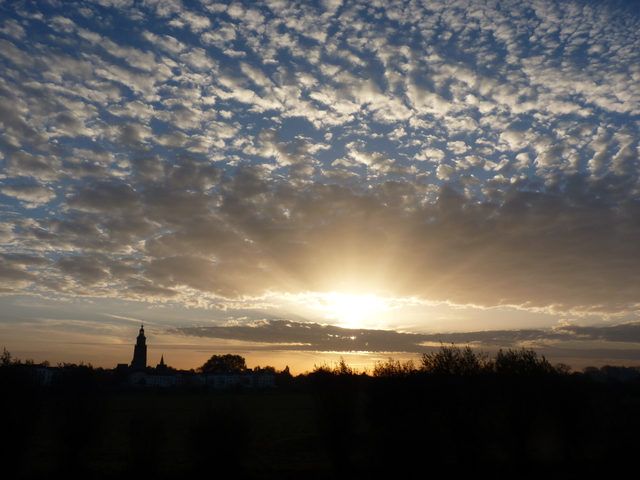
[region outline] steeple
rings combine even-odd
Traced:
[[[162,354],[160,362],[156,367],[156,374],[165,374],[168,370],[169,369],[165,363],[164,361],[164,357]]]
[[[131,363],[131,367],[135,369],[145,369],[147,365],[147,353],[146,338],[144,334],[144,329],[142,324],[141,326],[134,350],[134,354],[133,359]]]

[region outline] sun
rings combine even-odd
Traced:
[[[327,318],[333,318],[339,321],[339,325],[346,328],[361,328],[366,322],[366,321],[379,312],[388,309],[383,298],[370,294],[363,295],[351,294],[332,293],[325,298],[323,309],[328,312]]]

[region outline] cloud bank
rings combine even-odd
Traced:
[[[536,329],[479,331],[450,333],[422,334],[384,330],[345,328],[332,325],[296,322],[285,320],[263,320],[244,326],[209,326],[179,327],[167,333],[204,338],[231,340],[257,343],[256,347],[272,350],[326,352],[412,353],[419,354],[440,343],[446,344],[471,345],[484,348],[518,348],[531,345],[551,347],[564,342],[605,342],[599,346],[615,347],[616,344],[640,344],[640,323],[632,322],[612,326],[596,327],[573,325],[566,325],[547,330]]]
[[[166,1],[84,1],[71,9],[27,0],[0,4],[0,148],[2,171],[0,178],[0,292],[68,296],[113,297],[207,307],[226,300],[253,300],[269,295],[315,292],[372,293],[483,307],[503,305],[577,313],[621,314],[640,310],[640,171],[640,13],[629,4],[567,1],[495,2],[386,1],[304,2],[274,1],[221,3]]]

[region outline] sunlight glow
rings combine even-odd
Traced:
[[[327,311],[326,319],[335,319],[339,321],[338,325],[347,328],[361,328],[366,321],[380,312],[391,308],[386,299],[370,294],[362,295],[350,294],[332,293],[325,296],[314,306],[314,308]]]

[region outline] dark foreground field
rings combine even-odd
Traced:
[[[18,477],[34,477],[58,473],[93,478],[119,478],[122,474],[137,473],[150,478],[183,478],[192,474],[209,478],[296,478],[300,475],[321,477],[332,472],[331,450],[318,422],[315,399],[310,393],[195,394],[159,392],[110,393],[81,401],[49,395],[22,403],[22,408],[14,406],[13,431],[15,437],[7,447],[12,453],[4,462],[5,472],[9,466]],[[353,458],[364,455],[365,431],[362,425],[349,432]]]
[[[464,477],[487,472],[494,478],[588,478],[619,473],[635,461],[640,427],[640,390],[636,384],[601,384],[576,376],[556,376],[542,379],[528,378],[443,377],[387,378],[324,374],[275,391],[222,393],[150,391],[121,391],[87,387],[64,389],[4,391],[2,402],[3,471],[11,478],[44,478],[49,477],[111,479],[136,474],[143,478],[238,478],[261,479],[302,478],[394,478],[443,476]]]

